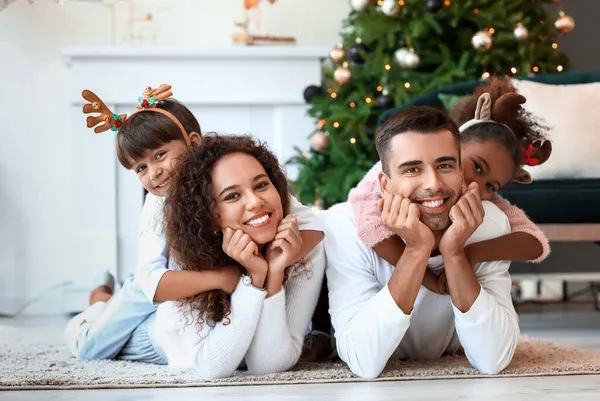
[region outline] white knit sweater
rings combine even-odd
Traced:
[[[473,366],[484,373],[495,373],[505,368],[513,357],[519,335],[518,318],[511,300],[511,280],[508,271],[510,262],[504,261],[480,263],[474,271],[481,286],[480,294],[468,312],[463,313],[454,306],[450,297],[436,294],[421,286],[411,315],[405,315],[397,305],[390,293],[387,285],[395,268],[380,257],[359,239],[351,207],[347,202],[329,209],[325,225],[325,237],[324,242],[327,253],[327,275],[331,316],[339,355],[354,373],[365,378],[377,377],[390,359],[430,359],[454,352],[462,345],[468,359]],[[484,221],[467,243],[477,242],[507,234],[510,230],[507,218],[496,206],[489,202],[483,202],[485,213]],[[428,268],[439,273],[443,267],[443,260],[440,255],[429,259]]]
[[[302,351],[303,342],[319,296],[325,269],[325,256],[323,244],[319,243],[304,259],[305,268],[293,268],[281,291],[266,299],[266,291],[244,285],[240,280],[231,298],[230,324],[217,323],[213,328],[205,324],[199,327],[194,324],[198,316],[197,311],[181,310],[178,302],[164,302],[158,307],[154,332],[155,341],[161,347],[171,366],[179,368],[195,368],[200,378],[218,378],[231,376],[244,359],[251,374],[263,374],[288,370],[296,364]],[[300,230],[313,230],[322,231],[322,223],[312,211],[292,198],[292,213],[298,217]]]

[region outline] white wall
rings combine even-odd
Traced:
[[[32,6],[25,0],[19,0],[0,13],[0,211],[0,313],[9,311],[21,301],[38,295],[47,288],[72,279],[72,271],[85,270],[87,261],[71,259],[72,248],[80,239],[75,229],[77,216],[83,209],[72,200],[74,178],[83,167],[75,164],[77,150],[70,142],[69,128],[72,124],[67,93],[67,74],[60,57],[62,46],[110,44],[110,10],[92,3],[66,0],[62,7],[49,0],[39,0]],[[235,30],[232,23],[241,16],[241,0],[138,0],[135,5],[138,12],[152,11],[159,26],[157,45],[230,46],[230,36]],[[263,27],[273,34],[296,36],[299,44],[320,44],[334,47],[337,42],[342,19],[349,13],[348,0],[279,0],[275,5],[263,4]],[[62,313],[62,291],[53,291],[25,310],[30,313]],[[115,77],[116,84],[127,77]]]

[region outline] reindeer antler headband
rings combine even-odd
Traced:
[[[479,96],[474,117],[460,126],[459,131],[462,132],[468,128],[479,123],[492,123],[501,125],[505,127],[515,136],[514,132],[507,125],[500,122],[507,119],[507,116],[516,115],[521,109],[521,104],[526,103],[526,98],[518,93],[508,93],[500,96],[492,107],[491,96],[489,93],[484,93]]]
[[[504,127],[516,138],[513,130],[505,124],[498,121],[508,121],[511,116],[515,116],[522,110],[522,106],[526,101],[525,97],[517,93],[507,93],[499,97],[492,107],[491,95],[487,92],[480,95],[478,99],[474,118],[466,122],[459,127],[459,132],[463,132],[468,128],[480,123],[491,123],[500,125]],[[533,144],[529,142],[521,143],[523,154],[521,165],[535,166],[544,163],[550,156],[552,149],[551,141],[545,141],[543,144],[539,141]],[[514,179],[522,183],[531,183],[531,175],[520,166],[518,166]],[[532,157],[536,153],[536,158]]]
[[[90,103],[86,103],[83,107],[83,114],[99,113],[99,116],[87,116],[87,128],[95,127],[93,131],[97,134],[108,130],[117,131],[128,117],[126,114],[118,115],[112,112],[98,96],[87,89],[82,92],[82,97]],[[171,86],[166,84],[162,84],[157,88],[153,90],[150,86],[146,87],[141,97],[138,98],[138,103],[137,110],[133,114],[141,112],[157,112],[168,117],[178,126],[182,133],[186,145],[190,148],[191,144],[189,134],[178,119],[171,113],[165,110],[156,107],[157,103],[172,96]]]

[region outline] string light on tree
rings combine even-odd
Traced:
[[[558,18],[557,19],[554,24],[557,30],[562,34],[570,33],[575,27],[575,23],[574,19],[570,16],[565,14],[564,11],[561,11]]]
[[[344,64],[336,69],[334,72],[334,78],[339,85],[343,85],[349,81],[352,75],[351,71],[348,67],[348,63],[344,61]]]
[[[408,89],[409,87],[410,89],[411,84],[409,82],[405,82],[404,87]]]
[[[534,66],[532,69],[534,73],[535,73],[539,72],[539,68],[538,66]]]
[[[516,67],[512,67],[511,70],[511,72],[513,75],[517,73],[517,69]]]
[[[524,27],[522,23],[518,23],[513,32],[514,35],[517,40],[522,41],[523,41],[527,39],[529,34],[528,29]]]
[[[563,67],[562,65],[558,65],[556,69],[558,72],[562,72],[563,71]]]
[[[491,75],[490,73],[486,71],[487,72],[483,72],[481,77],[484,81],[485,80],[489,79]]]
[[[356,144],[356,138],[352,137],[351,139],[350,137],[350,143],[352,144]]]
[[[372,98],[371,97],[367,97],[365,100],[366,103],[370,104],[372,102]]]
[[[338,123],[337,121],[333,123],[333,127],[335,128],[339,128],[340,125],[339,122]]]
[[[476,33],[472,38],[472,42],[473,46],[477,49],[490,49],[492,46],[492,38],[487,31],[483,30]]]

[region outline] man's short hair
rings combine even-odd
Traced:
[[[460,162],[460,137],[459,130],[457,125],[446,112],[436,108],[420,106],[415,106],[401,110],[389,118],[378,130],[376,136],[376,148],[380,159],[382,163],[382,168],[385,173],[389,175],[389,164],[391,149],[391,139],[397,135],[409,132],[427,134],[436,133],[442,130],[447,130],[455,137]]]

